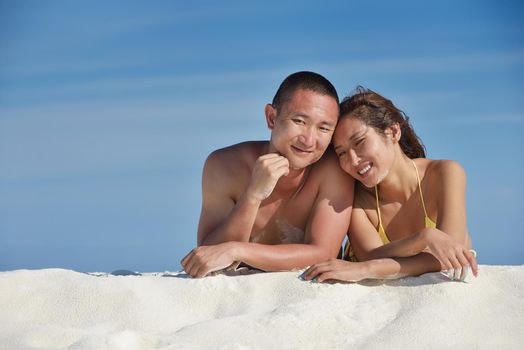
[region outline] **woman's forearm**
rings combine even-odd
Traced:
[[[403,258],[387,258],[370,260],[363,263],[365,271],[364,270],[365,278],[374,279],[395,279],[410,276],[417,276],[429,272],[441,271],[441,266],[437,259],[430,254],[426,253],[421,253],[414,256]]]
[[[406,238],[383,245],[374,249],[366,254],[365,255],[363,260],[379,259],[392,257],[395,258],[415,256],[423,251],[427,246],[427,229],[424,229],[418,233]]]

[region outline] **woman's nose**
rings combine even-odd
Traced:
[[[350,164],[354,167],[358,166],[359,162],[360,162],[360,158],[356,153],[355,151],[350,149],[349,152]]]

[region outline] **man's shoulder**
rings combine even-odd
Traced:
[[[260,155],[262,151],[267,143],[267,141],[248,141],[246,142],[239,143],[215,150],[208,156],[208,160],[215,161],[220,161],[234,164],[254,162]]]
[[[329,147],[320,159],[313,165],[312,172],[324,174],[329,172],[330,173],[337,173],[341,174],[345,172],[340,168],[338,159],[332,147]]]
[[[214,172],[220,176],[241,176],[242,173],[246,172],[250,173],[254,163],[261,153],[268,141],[247,141],[218,149],[210,153],[205,162],[205,169]]]
[[[341,190],[347,186],[352,188],[354,183],[354,179],[341,168],[337,157],[333,149],[329,147],[320,160],[313,165],[311,171],[312,178],[317,179],[319,186],[329,186],[326,188],[338,188]]]

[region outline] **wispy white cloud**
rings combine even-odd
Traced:
[[[483,71],[487,69],[506,69],[511,66],[524,66],[524,51],[519,50],[517,51],[476,52],[465,54],[453,54],[422,56],[408,55],[410,56],[363,60],[362,59],[341,61],[330,63],[325,63],[325,69],[334,75],[341,74],[351,74],[360,76],[368,74],[386,74],[388,75],[412,73],[438,74],[443,73],[450,73],[458,71]]]
[[[428,124],[451,125],[467,125],[472,126],[476,125],[495,126],[502,126],[513,125],[523,127],[524,125],[524,111],[522,114],[506,115],[476,115],[466,116],[462,115],[450,116],[446,116],[442,118],[431,120],[426,120],[420,123],[422,124]]]
[[[233,89],[234,84],[253,84],[257,82],[275,83],[298,67],[288,67],[228,70],[211,73],[200,73],[153,76],[148,77],[94,78],[80,81],[60,83],[51,81],[48,86],[22,86],[3,89],[0,95],[3,100],[26,99],[36,94],[40,99],[62,97],[72,98],[88,94],[107,95],[148,91],[176,91],[181,89],[194,88],[207,89],[228,84],[229,88]],[[353,60],[333,63],[327,62],[311,63],[309,69],[315,69],[338,80],[344,80],[344,77],[351,77],[351,85],[360,79],[381,76],[422,74],[451,74],[458,71],[479,71],[505,69],[509,66],[519,66],[524,67],[524,52],[517,51],[487,54],[453,55],[438,57],[412,57],[372,60]],[[89,65],[94,69],[107,69],[117,62],[100,62]],[[72,64],[60,69],[80,69],[82,64]],[[399,91],[406,88],[402,84],[397,87]],[[441,94],[451,94],[449,87],[447,92],[437,92]],[[431,93],[431,87],[427,87],[430,91],[424,91],[426,95]]]

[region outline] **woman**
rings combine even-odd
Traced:
[[[358,86],[356,95],[344,98],[340,107],[340,118],[333,137],[333,143],[341,168],[356,179],[355,196],[349,232],[349,243],[346,247],[344,257],[347,261],[335,259],[312,266],[302,275],[306,279],[321,282],[326,280],[357,281],[368,278],[396,278],[419,275],[426,272],[447,270],[451,279],[464,280],[470,265],[475,277],[477,273],[476,253],[471,250],[471,242],[466,225],[465,187],[466,179],[464,170],[457,162],[449,160],[434,160],[425,158],[425,149],[409,122],[409,118],[389,100],[370,90]]]

